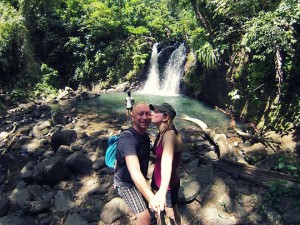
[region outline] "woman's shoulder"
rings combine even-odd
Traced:
[[[169,130],[165,132],[163,136],[163,142],[170,141],[174,143],[176,143],[177,139],[177,135],[175,134],[174,130]]]
[[[174,129],[170,129],[166,131],[164,135],[165,136],[177,136],[175,130]]]

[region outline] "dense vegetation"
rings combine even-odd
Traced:
[[[127,80],[132,81],[138,79],[151,53],[151,45],[155,42],[185,41],[190,51],[195,53],[196,58],[201,67],[201,71],[188,74],[185,78],[186,86],[194,93],[200,93],[203,88],[201,84],[203,79],[213,79],[216,73],[225,79],[229,100],[224,102],[225,106],[242,117],[259,122],[261,127],[286,130],[288,121],[299,127],[300,47],[300,5],[297,0],[209,0],[184,0],[180,1],[160,0],[84,0],[1,0],[0,5],[0,86],[2,93],[14,100],[19,101],[55,92],[67,85],[75,88],[80,84],[89,87],[99,82],[104,86]]]

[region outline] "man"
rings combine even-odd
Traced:
[[[125,98],[126,112],[127,116],[129,116],[133,108],[134,103],[134,99],[135,98],[131,97],[131,94],[130,89],[127,93],[127,97]]]
[[[151,111],[148,105],[144,103],[139,103],[133,107],[131,114],[132,126],[128,131],[122,133],[118,141],[116,158],[117,160],[114,178],[114,184],[118,193],[125,201],[129,207],[136,216],[137,220],[137,225],[150,225],[151,221],[151,217],[147,207],[147,201],[149,205],[149,208],[153,210],[157,209],[159,205],[155,203],[155,197],[147,182],[147,176],[150,153],[150,139],[146,131],[151,122]]]

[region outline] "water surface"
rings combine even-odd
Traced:
[[[131,96],[135,98],[135,103],[144,102],[154,104],[158,104],[166,102],[172,105],[176,111],[177,115],[174,122],[178,127],[182,127],[188,125],[195,124],[191,122],[181,119],[184,114],[191,117],[196,118],[201,120],[208,125],[208,128],[212,129],[217,127],[222,128],[228,127],[230,120],[228,116],[220,112],[209,106],[204,104],[197,100],[187,97],[183,95],[171,96],[162,96],[156,95],[142,94],[137,92],[133,92]],[[125,97],[128,95],[124,92],[114,92],[112,93],[101,93],[101,95],[97,97],[92,99],[79,101],[76,105],[77,111],[82,114],[97,113],[103,117],[115,119],[115,118],[122,117],[126,118],[126,112]]]

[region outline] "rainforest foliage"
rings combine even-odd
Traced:
[[[89,87],[98,82],[105,86],[125,81],[134,81],[138,79],[150,57],[152,44],[156,42],[167,43],[184,40],[190,52],[194,54],[196,61],[202,68],[185,77],[186,87],[192,91],[201,93],[203,79],[213,79],[216,73],[224,78],[229,101],[223,103],[234,113],[260,123],[260,127],[284,130],[289,122],[299,127],[300,43],[300,5],[297,0],[184,0],[178,1],[162,0],[15,0],[1,0],[0,6],[0,88],[2,93],[17,101],[50,94],[65,86],[76,88],[79,84]]]

